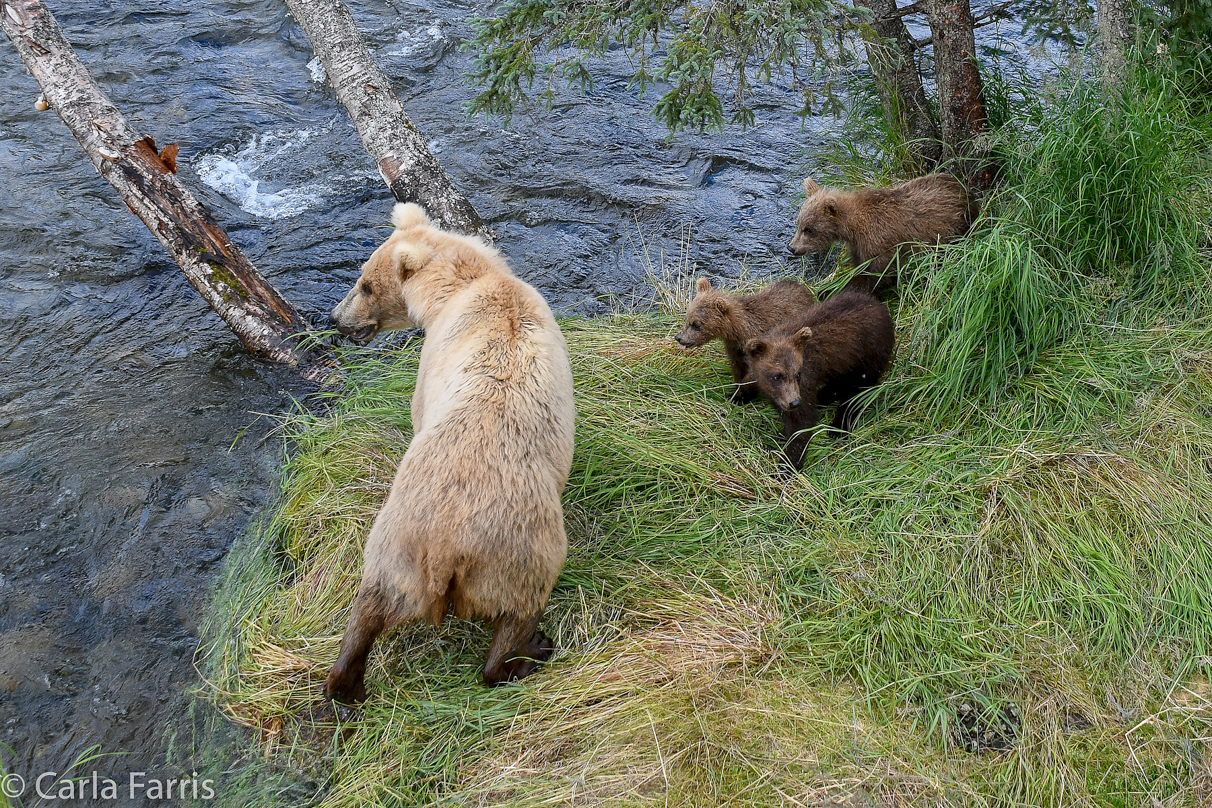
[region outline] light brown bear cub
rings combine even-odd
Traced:
[[[957,239],[966,233],[975,212],[966,189],[960,182],[947,174],[931,174],[888,188],[867,188],[845,191],[820,186],[810,178],[803,181],[807,197],[798,212],[795,235],[789,245],[791,252],[798,256],[827,249],[835,242],[845,242],[855,267],[871,262],[846,287],[879,295],[896,285],[896,260],[903,245],[935,244]]]
[[[456,616],[484,618],[496,628],[482,676],[489,686],[526,676],[550,656],[554,645],[537,627],[567,552],[560,498],[571,467],[574,435],[573,382],[565,340],[547,304],[534,288],[515,277],[499,254],[479,239],[438,230],[416,204],[398,204],[392,214],[396,229],[363,266],[361,277],[331,315],[341,333],[366,341],[380,330],[416,326],[426,329],[412,405],[413,437],[367,540],[363,574],[337,659],[325,684],[325,695],[347,703],[363,700],[366,660],[373,641],[387,627],[424,619],[440,624],[452,605]]]
[[[833,429],[850,431],[856,412],[854,398],[864,390],[876,385],[892,357],[895,337],[894,326],[887,307],[866,292],[844,290],[761,337],[750,340],[744,347],[757,387],[772,400],[782,417],[786,456],[798,470],[802,466],[804,452],[810,436],[804,432],[816,425],[819,405],[838,404],[832,424]]]
[[[779,324],[801,314],[817,301],[812,292],[801,283],[790,280],[778,281],[754,295],[731,295],[714,288],[706,278],[700,278],[696,285],[696,296],[689,305],[684,326],[674,339],[684,348],[697,347],[716,339],[723,341],[736,387],[730,397],[732,403],[740,404],[753,400],[758,394],[744,357],[743,347],[746,341],[767,331]]]

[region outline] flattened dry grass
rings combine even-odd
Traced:
[[[1212,804],[1212,312],[1206,288],[1209,206],[1196,194],[1195,215],[1167,228],[1189,240],[1158,263],[1118,235],[1094,235],[1082,259],[1063,264],[1055,245],[1072,236],[1001,201],[1002,213],[963,244],[924,258],[909,271],[897,310],[899,348],[895,365],[848,440],[814,439],[802,474],[788,475],[779,462],[774,411],[726,404],[729,378],[719,347],[680,352],[671,339],[679,325],[674,311],[564,321],[577,385],[578,445],[565,503],[571,550],[544,623],[560,647],[551,664],[523,683],[489,691],[478,684],[488,630],[465,620],[411,628],[381,639],[370,659],[368,701],[359,713],[338,717],[320,696],[360,574],[362,543],[409,438],[408,398],[416,373],[416,343],[357,354],[327,413],[291,416],[281,498],[269,524],[237,549],[216,603],[206,661],[212,696],[229,718],[250,728],[270,760],[319,780],[319,805],[1036,806],[1204,806]],[[1017,180],[1032,211],[1081,187],[1043,126],[1035,141],[1052,152],[1022,152],[1023,163],[1060,177],[1050,185]],[[1148,171],[1206,188],[1207,172],[1179,172],[1160,156]]]

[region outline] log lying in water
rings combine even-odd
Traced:
[[[342,0],[286,0],[287,7],[308,36],[338,98],[347,110],[365,148],[375,161],[384,180],[398,201],[419,203],[446,228],[466,233],[488,235],[481,219],[467,198],[455,188],[448,175],[429,149],[425,139],[392,91],[388,78],[377,65],[357,29],[351,12]]]
[[[250,351],[263,357],[319,372],[298,342],[307,325],[300,315],[249,262],[202,205],[176,177],[175,144],[157,152],[153,139],[139,135],[100,89],[72,49],[49,10],[38,0],[0,0],[0,26],[16,47],[27,68],[43,91],[38,108],[51,107],[71,131],[98,172],[117,190],[130,210],[139,217],[178,263],[194,287],[229,326]]]

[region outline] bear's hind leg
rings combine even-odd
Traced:
[[[830,428],[836,431],[839,438],[848,433],[853,429],[854,422],[857,416],[859,408],[853,397],[842,401],[838,404]]]
[[[554,651],[554,643],[538,627],[542,612],[531,617],[522,618],[506,615],[494,622],[495,633],[489,651],[483,674],[485,685],[494,686],[524,678],[537,670],[539,663],[547,661]]]
[[[374,641],[387,625],[389,606],[379,594],[360,589],[356,597],[341,645],[339,656],[328,676],[324,688],[324,697],[346,704],[360,703],[365,700],[365,676],[366,660]]]
[[[837,397],[838,403],[830,428],[846,435],[852,431],[856,420],[863,407],[857,399],[860,394],[874,386],[878,382],[879,374],[870,371],[863,373],[855,373],[832,386],[829,392]]]

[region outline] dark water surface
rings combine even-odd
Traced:
[[[0,44],[0,386],[0,738],[6,770],[27,776],[62,770],[92,746],[125,757],[85,768],[119,772],[164,768],[167,728],[180,716],[198,679],[192,661],[207,593],[231,543],[271,494],[282,448],[263,416],[289,407],[292,375],[249,359],[149,234],[94,171],[55,114],[34,112],[36,86],[7,40]],[[684,227],[693,233],[690,255],[704,272],[735,277],[742,259],[761,273],[779,269],[802,163],[837,122],[794,117],[800,98],[790,87],[759,88],[759,126],[746,132],[670,137],[650,118],[651,101],[626,90],[626,57],[615,53],[598,65],[599,84],[589,96],[565,95],[551,114],[517,114],[508,127],[464,116],[470,55],[457,48],[477,5],[448,2],[428,6],[364,0],[351,5],[397,92],[446,167],[493,228],[519,274],[537,285],[555,306],[594,314],[610,307],[603,297],[644,287],[641,234],[653,256],[678,253]],[[181,145],[181,176],[262,271],[306,314],[318,318],[340,298],[383,233],[391,201],[343,111],[322,79],[305,37],[278,0],[48,3],[90,71],[138,130]]]

